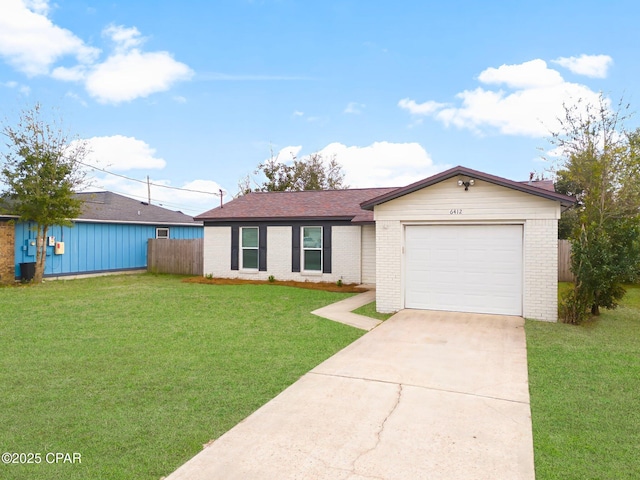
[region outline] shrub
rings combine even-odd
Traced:
[[[268,278],[268,281],[271,283],[275,282],[275,277],[272,275],[271,274]]]
[[[572,288],[561,295],[558,310],[559,318],[562,323],[574,324],[575,325],[579,324],[590,317],[591,302],[589,298],[588,298],[573,286]]]

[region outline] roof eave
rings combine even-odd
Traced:
[[[72,220],[72,222],[77,223],[95,223],[118,224],[130,224],[151,225],[184,226],[191,226],[196,227],[203,226],[203,223],[195,221],[191,223],[186,222],[156,221],[143,221],[121,220],[107,220],[101,219],[81,218],[77,218]]]
[[[375,206],[414,192],[459,175],[465,175],[473,178],[534,195],[560,202],[562,206],[570,206],[574,204],[576,200],[572,197],[542,189],[534,186],[517,182],[488,174],[460,166],[458,166],[396,190],[359,204],[363,210],[372,210]]]
[[[244,222],[265,222],[274,221],[281,222],[322,221],[350,221],[354,218],[353,214],[349,216],[293,216],[271,217],[233,217],[235,216],[227,217],[194,217],[206,223],[222,223],[235,222],[239,223]]]

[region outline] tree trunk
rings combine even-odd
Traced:
[[[47,248],[46,239],[48,231],[48,226],[40,226],[40,224],[37,228],[36,243],[36,259],[35,272],[33,282],[37,284],[42,283],[44,272],[45,267],[46,255]]]
[[[599,304],[599,291],[595,291],[593,297],[594,298],[593,303],[591,307],[591,314],[595,316],[599,316],[600,315]]]

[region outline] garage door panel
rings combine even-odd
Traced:
[[[522,314],[522,225],[471,225],[439,226],[407,226],[405,238],[405,307],[410,308],[517,315]]]

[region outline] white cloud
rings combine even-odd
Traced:
[[[345,108],[343,112],[343,113],[348,114],[361,114],[362,110],[365,106],[366,105],[360,103],[354,102],[349,102],[347,106]]]
[[[142,35],[136,27],[132,27],[128,28],[123,26],[110,25],[103,30],[103,35],[109,37],[116,45],[116,51],[126,51],[139,46],[146,40],[140,36]]]
[[[148,197],[147,185],[145,177],[152,170],[164,169],[167,161],[157,156],[156,150],[143,141],[135,138],[116,135],[108,137],[94,137],[86,140],[90,152],[86,158],[85,163],[119,175],[113,175],[100,170],[86,168],[90,183],[86,191],[107,190],[133,197],[145,202]],[[220,203],[217,195],[222,187],[214,180],[199,179],[177,184],[157,174],[150,175],[152,204],[160,204],[172,210],[180,210],[190,215],[196,215],[216,206]],[[129,173],[119,176],[124,172],[135,169],[143,171],[142,176]],[[179,188],[165,188],[162,186]]]
[[[93,137],[86,140],[90,152],[86,159],[85,163],[107,170],[116,172],[134,169],[162,169],[167,165],[164,159],[156,157],[156,150],[143,141],[132,137],[128,137],[120,135],[115,136]]]
[[[22,94],[26,96],[28,96],[29,95],[31,91],[30,87],[26,85],[22,85],[15,81],[8,81],[4,83],[0,83],[0,86],[3,86],[9,88],[16,89]]]
[[[583,54],[578,57],[560,57],[552,62],[570,70],[573,73],[594,78],[606,78],[609,68],[613,63],[613,59],[607,55],[589,55]]]
[[[433,101],[428,101],[421,104],[416,103],[415,101],[408,98],[404,98],[399,101],[398,104],[399,107],[408,111],[414,115],[427,115],[431,114],[447,105]]]
[[[86,88],[88,93],[102,103],[118,103],[132,100],[136,98],[149,96],[150,94],[168,90],[172,84],[178,81],[191,79],[193,72],[187,65],[176,61],[168,52],[155,52],[145,53],[135,49],[129,52],[116,54],[108,58],[105,62],[95,66],[93,70],[86,77]]]
[[[64,97],[70,98],[76,101],[82,105],[83,107],[87,107],[88,106],[87,102],[74,92],[67,92]]]
[[[99,53],[98,49],[86,45],[83,41],[68,30],[54,25],[47,17],[49,6],[47,0],[3,0],[2,11],[0,18],[0,53],[11,65],[29,76],[42,75],[49,73],[50,67],[58,60],[66,56],[73,56],[81,63],[89,63],[95,60]]]
[[[299,152],[302,150],[302,146],[288,146],[281,149],[276,153],[275,158],[279,161],[283,163],[289,163],[298,157]]]
[[[50,7],[47,0],[25,0],[24,3],[26,7],[35,12],[41,14],[46,15],[49,13]]]
[[[334,156],[345,174],[345,183],[352,188],[393,187],[404,186],[432,175],[451,167],[447,165],[436,165],[427,151],[419,143],[393,143],[384,141],[365,146],[348,146],[338,142],[329,144],[317,152],[327,161]],[[295,159],[305,158],[306,155],[299,155],[303,147],[298,145],[284,147],[274,154],[278,161],[289,164]]]
[[[536,60],[516,65],[504,65],[498,68],[489,68],[480,73],[478,80],[486,84],[505,84],[510,90],[492,90],[481,87],[471,90],[466,90],[456,95],[460,102],[460,106],[447,106],[431,101],[419,104],[409,99],[404,99],[399,102],[400,107],[408,110],[412,115],[431,116],[447,125],[470,129],[479,135],[489,130],[496,130],[503,134],[536,137],[544,137],[559,129],[558,119],[564,114],[563,104],[572,105],[581,100],[581,105],[598,102],[599,94],[584,85],[565,81],[557,71],[549,68],[544,60]]]
[[[111,24],[103,30],[103,36],[108,37],[114,44],[114,52],[101,62],[97,61],[101,50],[87,45],[69,30],[54,25],[47,16],[49,9],[48,0],[3,0],[2,14],[0,18],[0,53],[12,66],[30,76],[50,74],[52,78],[62,81],[83,82],[88,93],[102,103],[118,103],[132,100],[170,89],[175,82],[190,79],[194,73],[188,66],[175,60],[167,51],[145,52],[139,48],[145,40],[137,28]],[[74,56],[79,63],[73,66],[55,66],[56,62],[67,56]]]
[[[368,146],[349,146],[339,143],[333,143],[326,146],[320,152],[326,160],[334,155],[337,161],[342,165],[345,176],[345,183],[354,188],[383,187],[404,186],[432,175],[449,167],[448,165],[436,165],[426,150],[419,143],[402,143],[376,142]]]
[[[55,67],[51,73],[52,77],[58,80],[64,81],[77,82],[85,80],[87,70],[86,66],[82,65],[77,65],[73,67]]]
[[[216,181],[201,179],[175,185],[169,180],[151,176],[150,184],[151,203],[172,210],[179,210],[186,214],[194,216],[220,205],[219,191],[221,187]],[[148,201],[149,196],[146,182],[135,182],[125,179],[96,172],[92,177],[93,184],[85,191],[95,191],[106,190],[125,195],[140,201]],[[232,198],[222,189],[224,193],[223,199],[226,203]],[[185,190],[196,190],[201,193]],[[163,187],[175,187],[179,188],[165,188]]]
[[[483,71],[478,78],[482,83],[489,84],[504,84],[511,88],[519,89],[551,87],[563,83],[564,81],[559,72],[548,68],[546,62],[539,59],[534,60],[514,65],[503,65],[497,68],[490,67]]]

